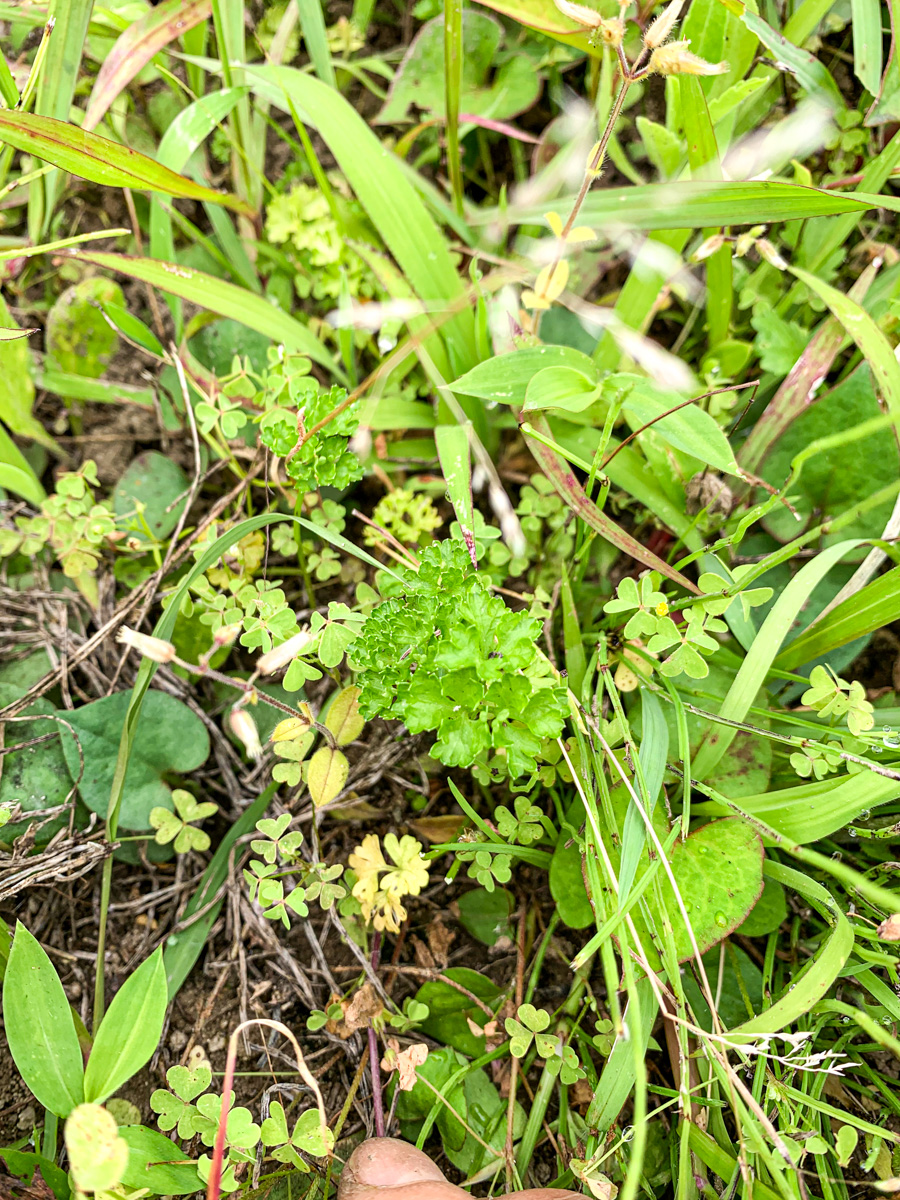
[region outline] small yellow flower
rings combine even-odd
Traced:
[[[377,879],[378,872],[389,869],[383,856],[377,834],[367,834],[360,846],[349,856],[348,864],[360,880],[374,875]]]
[[[655,612],[657,616],[662,617],[667,616],[669,612],[668,604],[664,601],[660,601],[655,608]]]
[[[580,226],[573,228],[563,239],[563,222],[558,212],[548,212],[544,215],[549,226],[556,237],[563,240],[567,244],[577,244],[596,240],[596,235],[590,227]]]
[[[537,276],[533,291],[523,292],[521,300],[524,307],[530,309],[548,309],[554,300],[558,298],[565,289],[569,276],[569,267],[567,261],[562,259],[556,263],[544,268]]]
[[[381,932],[385,931],[398,934],[402,923],[407,919],[407,911],[394,894],[381,891],[376,895],[372,920],[375,929]]]

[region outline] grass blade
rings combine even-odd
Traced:
[[[563,458],[537,439],[533,438],[529,440],[529,448],[546,476],[553,484],[558,493],[586,523],[604,538],[630,557],[670,579],[694,594],[699,594],[696,585],[618,526],[591,501]],[[533,427],[545,437],[549,437],[549,428],[544,419],[532,420]]]
[[[35,104],[35,113],[67,122],[70,114],[94,0],[51,0],[46,17],[55,23],[45,51],[44,63],[38,80]],[[61,181],[54,171],[36,184],[29,198],[29,231],[32,241],[38,241],[49,225]]]
[[[813,217],[852,213],[860,215],[872,208],[892,206],[893,197],[874,197],[867,194],[832,192],[790,183],[757,181],[741,182],[724,181],[715,183],[683,182],[603,189],[592,192],[584,203],[580,216],[590,225],[618,223],[621,227],[642,230],[682,230],[728,225],[747,225],[805,219]],[[499,221],[517,225],[540,224],[546,204],[511,206],[506,210],[483,208],[471,219],[475,225],[486,225]],[[562,211],[571,203],[571,197],[561,197],[555,202]]]
[[[247,67],[246,74],[265,100],[287,110],[287,95],[305,122],[316,128],[334,155],[345,177],[420,299],[430,306],[460,301],[465,292],[446,242],[408,179],[399,161],[381,144],[363,119],[342,96],[316,79],[291,67]],[[477,362],[473,313],[466,307],[443,325],[441,335],[447,347],[451,369],[440,373],[455,378]],[[437,338],[428,338],[429,353]]]
[[[461,425],[440,425],[435,430],[435,440],[439,459],[451,502],[473,565],[477,569],[477,558],[474,531],[474,519],[469,441],[466,428]]]
[[[69,123],[28,113],[0,110],[0,141],[93,183],[120,188],[127,187],[224,205],[246,215],[252,215],[252,209],[237,197],[198,185],[140,153]]]
[[[459,139],[459,124],[460,94],[462,85],[463,41],[463,9],[462,0],[444,0],[444,59],[447,159],[451,190],[455,209],[460,216],[463,212],[463,186]]]
[[[164,2],[130,25],[119,38],[103,62],[94,84],[82,127],[89,131],[94,130],[106,114],[116,98],[151,60],[170,43],[209,16],[211,12],[211,0],[164,0]]]
[[[324,18],[323,5],[320,0],[297,0],[301,27],[304,41],[315,73],[321,81],[332,88],[336,88],[336,79],[328,42]]]
[[[861,543],[859,538],[840,542],[823,551],[800,570],[783,591],[763,623],[751,650],[747,654],[721,706],[719,715],[726,720],[742,722],[763,684],[780,646],[814,588],[843,556]],[[738,732],[735,727],[717,726],[706,737],[700,747],[693,764],[694,777],[698,779],[709,779],[714,769]]]
[[[165,262],[110,253],[76,252],[80,259],[143,281],[224,317],[231,318],[285,345],[287,349],[305,354],[327,369],[339,379],[343,379],[343,373],[329,352],[308,328],[258,295],[204,273]]]
[[[779,669],[791,671],[856,639],[900,619],[900,567],[895,567],[831,610],[824,619],[817,622],[795,639],[776,657],[774,665]]]

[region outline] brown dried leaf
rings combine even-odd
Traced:
[[[345,1040],[359,1029],[368,1028],[373,1018],[381,1012],[383,1007],[372,985],[366,981],[349,999],[339,1001],[344,1014],[340,1020],[329,1020],[326,1024],[326,1031]]]
[[[456,937],[456,932],[448,929],[443,923],[440,916],[436,916],[430,923],[426,931],[429,949],[434,960],[439,965],[444,967],[448,964],[450,948]]]
[[[418,837],[432,845],[448,843],[456,840],[459,831],[466,823],[467,819],[463,813],[428,817],[408,822],[410,827]]]

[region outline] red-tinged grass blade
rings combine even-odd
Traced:
[[[657,571],[694,594],[700,594],[695,584],[685,576],[649,550],[616,524],[591,501],[564,459],[537,439],[529,439],[529,448],[540,466],[559,494],[585,523],[621,551],[645,566]],[[543,436],[549,438],[550,432],[545,420],[532,418],[531,425]]]
[[[253,216],[253,210],[245,203],[232,195],[204,187],[166,168],[142,154],[66,122],[31,114],[0,109],[0,141],[74,175],[100,185],[122,188],[127,187],[223,205],[248,216]]]
[[[895,567],[831,610],[824,619],[818,621],[788,645],[775,660],[775,666],[780,669],[790,671],[858,638],[890,624],[900,618],[900,568]]]
[[[130,25],[121,35],[103,62],[94,84],[82,127],[89,131],[94,130],[105,115],[117,97],[152,58],[180,35],[210,16],[212,8],[212,0],[164,0],[164,2]]]
[[[288,350],[305,354],[328,370],[339,380],[343,380],[344,374],[329,352],[308,328],[260,296],[204,273],[171,263],[104,252],[77,252],[78,259],[127,275],[182,298],[220,316],[233,319],[285,345]]]
[[[900,208],[900,198],[830,192],[806,186],[787,183],[754,181],[744,182],[686,182],[642,185],[625,188],[602,188],[590,193],[581,210],[580,221],[599,229],[610,224],[641,230],[672,230],[773,223],[846,213],[861,213],[877,207]],[[541,223],[546,204],[517,207],[511,204],[507,210],[484,208],[471,217],[472,224],[485,225],[498,222],[515,225]],[[561,197],[555,202],[560,211],[565,211],[572,198]]]
[[[477,557],[474,532],[474,517],[471,478],[471,466],[468,435],[465,427],[460,425],[440,425],[435,430],[435,440],[439,459],[451,502],[473,565],[477,569]]]
[[[765,457],[791,423],[808,407],[813,403],[818,393],[815,389],[816,382],[825,379],[847,335],[835,317],[830,317],[821,323],[805,349],[757,421],[738,455],[739,465],[749,473],[757,474]],[[861,304],[879,268],[874,262],[866,268],[855,282],[848,295]]]

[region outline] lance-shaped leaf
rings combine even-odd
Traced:
[[[544,472],[559,494],[585,522],[606,540],[637,561],[659,572],[694,594],[699,594],[699,590],[693,582],[640,543],[602,512],[587,495],[578,480],[560,455],[536,439],[529,439],[529,448]],[[549,438],[549,429],[542,418],[531,422],[536,431]]]
[[[245,202],[232,195],[204,187],[172,171],[140,153],[69,123],[28,113],[0,109],[0,141],[93,183],[114,187],[127,187],[223,205],[246,215],[252,215],[253,211]]]
[[[464,426],[456,425],[444,425],[436,428],[435,433],[436,446],[449,497],[461,529],[473,566],[477,568],[477,557],[474,532],[474,519],[468,434]]]
[[[164,2],[127,27],[104,60],[95,82],[83,124],[85,130],[94,130],[118,96],[157,53],[182,34],[208,17],[212,8],[212,0],[164,0]]]

